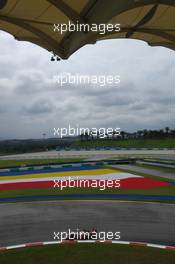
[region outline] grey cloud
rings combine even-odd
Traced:
[[[121,41],[113,40],[97,43],[94,47],[93,45],[87,46],[77,52],[67,61],[62,61],[58,63],[51,63],[49,53],[38,47],[31,44],[16,41],[5,34],[1,40],[0,45],[1,54],[0,55],[0,121],[1,125],[0,134],[0,138],[5,137],[39,137],[45,131],[49,137],[53,128],[57,125],[66,127],[70,123],[74,125],[78,124],[85,127],[114,127],[119,126],[123,130],[132,130],[148,128],[160,128],[166,126],[170,127],[174,125],[175,79],[174,80],[175,69],[174,65],[175,53],[167,49],[159,48],[152,48],[141,42],[135,41]],[[60,87],[51,81],[54,75],[60,74],[66,72],[93,75],[100,75],[104,74],[108,75],[121,74],[121,84],[116,87],[109,85],[102,87],[95,85],[76,85],[70,84]],[[15,53],[11,54],[14,49]]]
[[[47,114],[53,112],[54,108],[54,107],[51,103],[51,102],[44,100],[39,100],[35,102],[30,105],[23,108],[24,112],[24,113],[33,115],[38,114]]]

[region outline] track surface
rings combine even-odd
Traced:
[[[0,204],[0,247],[5,246],[30,242],[45,241],[49,241],[53,240],[53,232],[66,231],[70,228],[71,230],[82,229],[90,229],[94,227],[98,229],[98,231],[114,232],[121,231],[121,240],[132,241],[137,241],[169,245],[175,245],[175,230],[174,226],[175,220],[175,205],[171,204],[148,203],[138,202],[101,201],[54,201],[44,202],[37,202],[10,204]]]
[[[143,173],[152,175],[161,177],[169,179],[171,179],[175,180],[175,173],[170,173],[161,171],[156,169],[157,168],[153,169],[147,168],[136,166],[138,165],[112,165],[114,166],[110,166],[116,168],[129,170],[137,173]]]
[[[163,158],[170,157],[174,158],[175,156],[175,150],[104,150],[92,150],[88,151],[52,151],[33,153],[20,154],[4,156],[0,156],[0,160],[4,160],[8,159],[9,160],[30,159],[41,159],[58,158],[63,157],[61,158],[68,157],[77,157],[81,156],[92,159],[97,159],[118,155],[155,155],[159,156]]]

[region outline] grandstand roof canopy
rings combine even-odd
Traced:
[[[78,49],[87,44],[92,44],[99,40],[103,39],[126,38],[137,39],[145,41],[152,46],[163,46],[175,50],[175,0],[0,0],[0,29],[13,35],[17,40],[28,41],[36,44],[56,54],[65,60]],[[53,24],[68,24],[70,20],[72,23],[93,24],[121,24],[121,28],[120,32],[108,31],[105,35],[90,31],[86,32],[81,31],[69,32],[68,31],[63,34],[59,32],[54,32],[53,28]]]

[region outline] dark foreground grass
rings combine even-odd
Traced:
[[[83,160],[83,158],[68,158],[62,159],[56,158],[58,159],[38,159],[20,160],[0,160],[0,168],[7,168],[21,166],[25,166],[40,165],[44,165],[56,163],[64,163],[75,162],[79,162]]]
[[[64,244],[60,245],[43,247],[13,250],[8,252],[0,252],[0,263],[3,264],[55,264],[61,263],[60,264],[121,264],[175,264],[175,251],[165,250],[153,248],[139,247],[134,247],[122,245],[108,244]]]

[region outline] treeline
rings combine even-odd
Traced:
[[[61,138],[40,139],[32,140],[34,139],[26,140],[8,140],[0,141],[0,155],[24,153],[46,151],[50,150],[54,150],[57,148],[64,148],[78,146],[86,142],[94,146],[99,145],[96,143],[108,145],[117,144],[122,146],[121,143],[123,144],[127,143],[129,139],[165,139],[172,138],[174,142],[175,136],[175,130],[173,130],[168,127],[158,130],[138,130],[137,132],[131,133],[125,131],[121,131],[119,136],[115,131],[110,134],[112,135],[106,134],[104,138],[100,138],[100,132],[95,136],[91,133],[86,133],[77,137],[64,138],[60,139]]]
[[[119,136],[115,131],[114,131],[109,134],[106,133],[104,137],[102,137],[100,136],[100,132],[98,131],[96,136],[92,135],[94,134],[90,132],[91,133],[86,132],[86,133],[80,135],[80,139],[81,141],[94,140],[105,140],[103,139],[112,140],[117,140],[136,139],[156,139],[171,138],[175,138],[175,129],[171,129],[168,127],[163,128],[165,129],[155,130],[149,130],[145,129],[143,130],[139,130],[135,132],[131,133],[132,132],[121,131]]]
[[[69,140],[51,139],[41,139],[43,140],[37,139],[39,140],[10,140],[0,141],[0,155],[9,154],[13,154],[35,152],[46,151],[51,150],[55,150],[57,146],[64,147],[68,147],[71,145],[72,141],[73,140]]]

